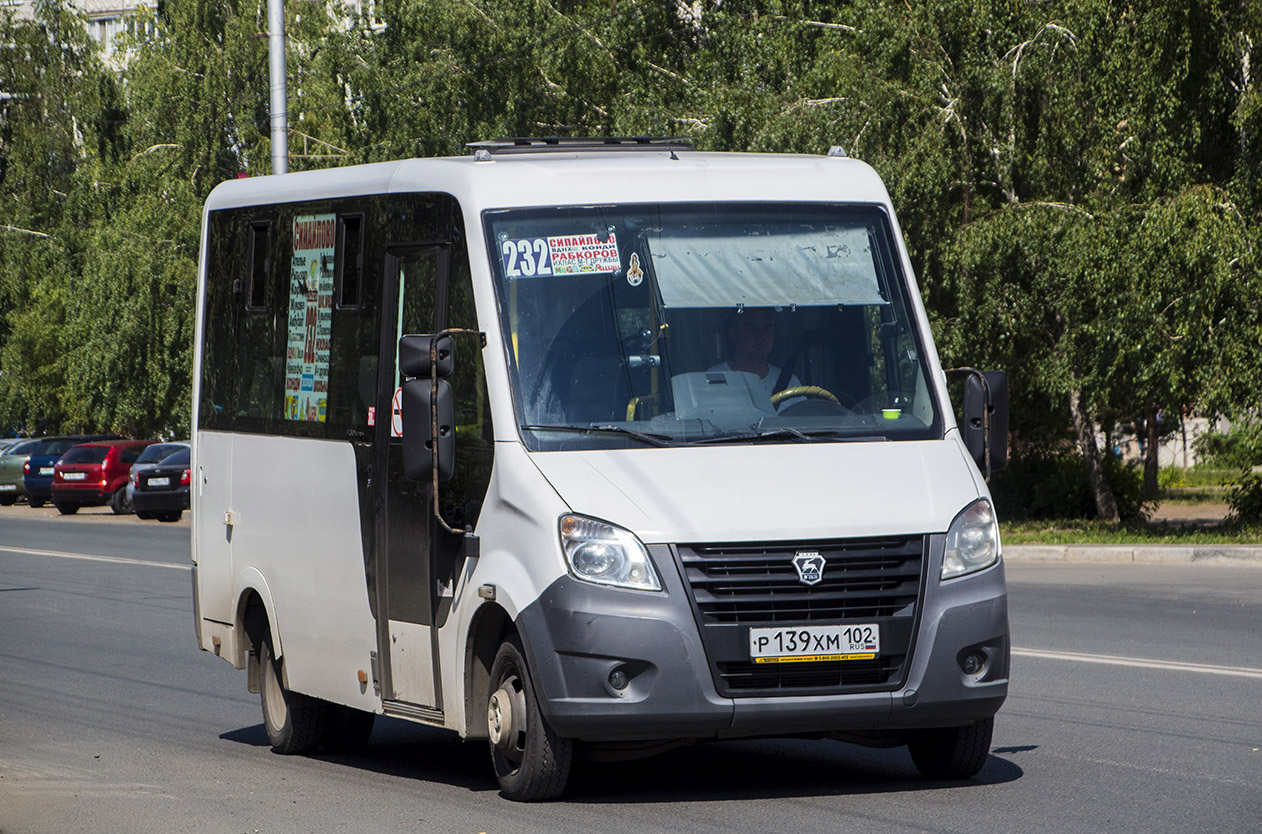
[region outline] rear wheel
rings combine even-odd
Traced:
[[[127,500],[127,493],[125,485],[114,492],[109,503],[113,513],[118,515],[129,514],[132,512],[131,502]]]
[[[12,506],[16,501],[16,496],[12,495],[0,495],[0,506]]]
[[[54,502],[54,505],[60,514],[65,515],[69,515],[77,513],[79,505],[60,502]]]
[[[178,522],[182,516],[182,511],[174,511],[170,512],[164,512],[157,515],[158,520],[162,522]]]
[[[146,520],[150,520],[156,518],[155,513],[137,510],[136,509],[135,514],[139,519]]]
[[[488,701],[487,716],[491,755],[497,779],[505,797],[519,801],[535,801],[555,798],[563,792],[569,775],[573,752],[573,740],[557,737],[542,715],[519,638],[514,635],[506,639],[498,651],[491,670],[491,691]]]
[[[28,497],[28,505],[33,508],[41,508],[46,504],[46,499],[40,498]]]
[[[988,757],[992,738],[994,717],[967,726],[921,730],[907,746],[917,770],[926,778],[948,780],[961,780],[971,778],[979,772]]]
[[[264,722],[269,741],[274,752],[287,755],[307,752],[320,745],[325,728],[328,704],[317,699],[287,690],[283,685],[281,661],[275,658],[271,638],[268,634],[261,643],[259,657],[261,679],[260,692]]]

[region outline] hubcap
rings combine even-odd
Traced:
[[[491,744],[511,759],[519,759],[521,745],[520,738],[525,728],[525,708],[523,694],[514,686],[516,679],[512,678],[506,681],[489,697],[487,718],[489,735]]]

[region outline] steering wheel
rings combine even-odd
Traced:
[[[837,396],[822,387],[811,385],[801,385],[778,391],[771,395],[770,400],[773,405],[778,406],[782,401],[799,397],[808,397],[828,400],[840,406],[841,404]]]

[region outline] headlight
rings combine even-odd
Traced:
[[[567,515],[560,518],[560,540],[571,571],[578,579],[599,584],[642,590],[661,591],[661,586],[644,545],[630,532],[603,522],[581,516]]]
[[[973,573],[995,564],[1000,556],[1000,541],[996,519],[990,502],[985,499],[979,499],[964,510],[955,518],[948,529],[941,578],[945,580]]]

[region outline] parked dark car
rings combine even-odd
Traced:
[[[132,466],[127,487],[127,501],[129,506],[134,496],[135,485],[141,472],[156,466],[163,460],[181,449],[189,448],[189,443],[185,441],[175,441],[171,442],[158,442],[145,448]]]
[[[132,510],[126,498],[126,489],[132,464],[153,441],[145,440],[112,440],[80,444],[69,449],[55,465],[52,487],[52,501],[61,514],[74,514],[81,506],[100,506],[108,503],[115,514],[126,514]]]
[[[121,439],[119,435],[107,434],[97,435],[57,436],[43,438],[32,452],[24,468],[23,482],[29,505],[36,508],[41,507],[51,499],[55,464],[71,447],[87,442]]]
[[[155,518],[164,522],[175,522],[180,520],[183,511],[189,508],[191,450],[183,449],[169,456],[156,466],[139,473],[133,495],[134,511],[139,518],[146,519]]]
[[[23,480],[24,474],[24,466],[31,452],[39,444],[39,439],[25,439],[11,445],[0,454],[0,506],[11,506],[21,497],[25,495]]]

